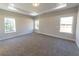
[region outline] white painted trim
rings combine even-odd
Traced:
[[[76,39],[76,44],[79,49],[79,43]]]
[[[32,32],[28,33],[22,33],[12,36],[8,37],[0,38],[0,40],[4,40],[17,37],[19,36],[26,35],[32,33]]]
[[[44,33],[36,31],[35,32],[37,33],[50,36],[55,37],[56,37],[69,40],[74,41],[76,40],[74,39],[71,40],[71,38],[66,38],[56,35]]]

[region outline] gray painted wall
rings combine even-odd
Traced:
[[[76,41],[78,48],[79,46],[79,6],[78,9],[77,20],[76,32]]]
[[[70,8],[70,9],[59,11],[48,13],[41,15],[32,19],[31,17],[23,15],[16,13],[3,10],[0,10],[0,38],[1,40],[4,39],[11,37],[17,36],[20,35],[27,34],[33,32],[34,26],[34,20],[33,19],[37,20],[38,18],[40,22],[39,25],[39,30],[35,30],[35,32],[36,32],[48,35],[53,36],[59,37],[62,38],[71,40],[75,41],[76,33],[76,24],[77,12],[77,8]],[[59,31],[60,17],[64,17],[62,16],[73,16],[74,17],[73,26],[73,34],[64,33],[60,33]],[[10,17],[15,18],[16,22],[16,32],[15,33],[11,33],[7,34],[4,32],[4,17]]]
[[[0,10],[0,40],[6,39],[9,38],[20,35],[31,33],[33,30],[33,21],[31,17],[23,15],[16,13],[3,10]],[[4,24],[4,18],[6,17],[10,17],[15,18],[16,26],[16,32],[14,33],[5,33],[4,29],[5,31]]]
[[[68,9],[60,11],[52,12],[41,15],[36,18],[36,20],[39,19],[39,30],[35,30],[35,32],[44,34],[52,36],[56,36],[57,37],[66,39],[75,41],[76,31],[76,24],[77,12],[77,8],[71,8],[69,9]],[[60,25],[60,19],[61,17],[65,17],[66,16],[73,16],[74,17],[73,26],[73,34],[64,33],[60,33],[59,31]]]

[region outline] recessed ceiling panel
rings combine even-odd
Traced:
[[[16,12],[27,15],[33,16],[34,15],[34,16],[48,12],[55,11],[55,8],[60,4],[56,3],[40,3],[38,7],[34,7],[32,3],[11,3],[15,6],[11,7],[17,10],[12,10],[8,8],[10,6],[11,8],[10,4],[11,5],[10,3],[0,3],[0,9],[8,10],[9,11]],[[58,10],[67,9],[68,8],[75,7],[79,5],[78,3],[67,3],[67,6],[64,8],[56,9]],[[33,13],[34,13],[35,14],[33,14]]]

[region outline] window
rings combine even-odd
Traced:
[[[5,33],[9,33],[16,32],[15,21],[15,19],[13,18],[6,18],[4,19],[5,27]]]
[[[73,17],[72,16],[70,17],[62,17],[60,20],[60,32],[68,33],[72,33],[72,29],[73,21]]]
[[[35,29],[38,30],[39,30],[39,20],[35,20]]]

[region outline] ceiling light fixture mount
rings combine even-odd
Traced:
[[[38,7],[39,5],[39,3],[34,3],[32,4],[34,7]]]

